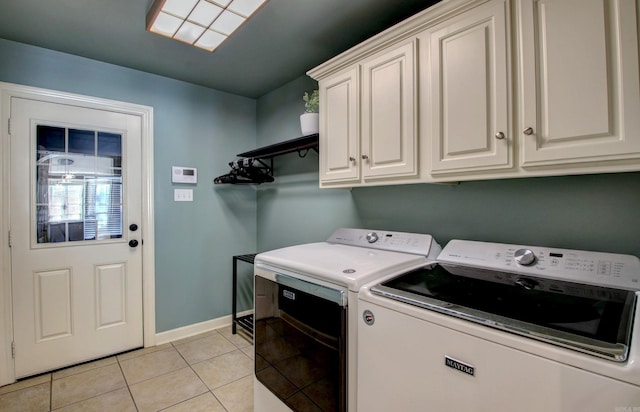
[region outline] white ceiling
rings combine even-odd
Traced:
[[[211,53],[145,31],[145,18],[153,0],[0,0],[0,38],[16,41],[85,57],[185,81],[252,98],[256,98],[302,75],[310,69],[371,36],[432,5],[437,0],[270,0],[258,13],[215,52]]]

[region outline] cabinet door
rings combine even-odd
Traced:
[[[320,113],[320,122],[319,139],[320,179],[321,183],[330,182],[339,182],[358,181],[360,177],[359,170],[359,131],[358,122],[359,118],[358,83],[358,71],[356,67],[319,81]]]
[[[520,110],[520,131],[523,141],[522,164],[526,166],[607,160],[640,156],[640,97],[638,63],[637,1],[630,0],[519,0],[517,14],[519,20]]]
[[[415,119],[416,119],[415,42],[411,41],[375,56],[362,64],[363,75],[362,94],[362,146],[361,159],[364,179],[387,178],[413,176],[417,175],[417,137]]]
[[[422,118],[429,122],[425,129],[430,130],[432,174],[506,168],[512,167],[512,138],[509,134],[509,103],[507,23],[508,8],[505,0],[497,0],[478,7],[452,18],[422,34],[419,38],[421,45],[421,76],[429,85],[428,97],[423,99]]]

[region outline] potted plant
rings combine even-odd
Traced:
[[[314,90],[310,95],[308,92],[304,92],[303,99],[305,102],[305,113],[300,116],[301,130],[304,136],[318,133],[319,129],[319,116],[318,112],[319,104],[319,94],[318,90]]]

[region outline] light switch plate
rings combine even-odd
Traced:
[[[174,189],[174,201],[193,201],[193,190],[191,189]]]

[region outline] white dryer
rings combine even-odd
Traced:
[[[387,276],[405,273],[430,264],[442,249],[430,235],[409,233],[342,228],[335,231],[327,241],[293,246],[258,254],[255,259],[254,317],[255,369],[254,392],[254,408],[255,412],[300,411],[356,411],[356,360],[358,308],[358,293],[362,285]]]

